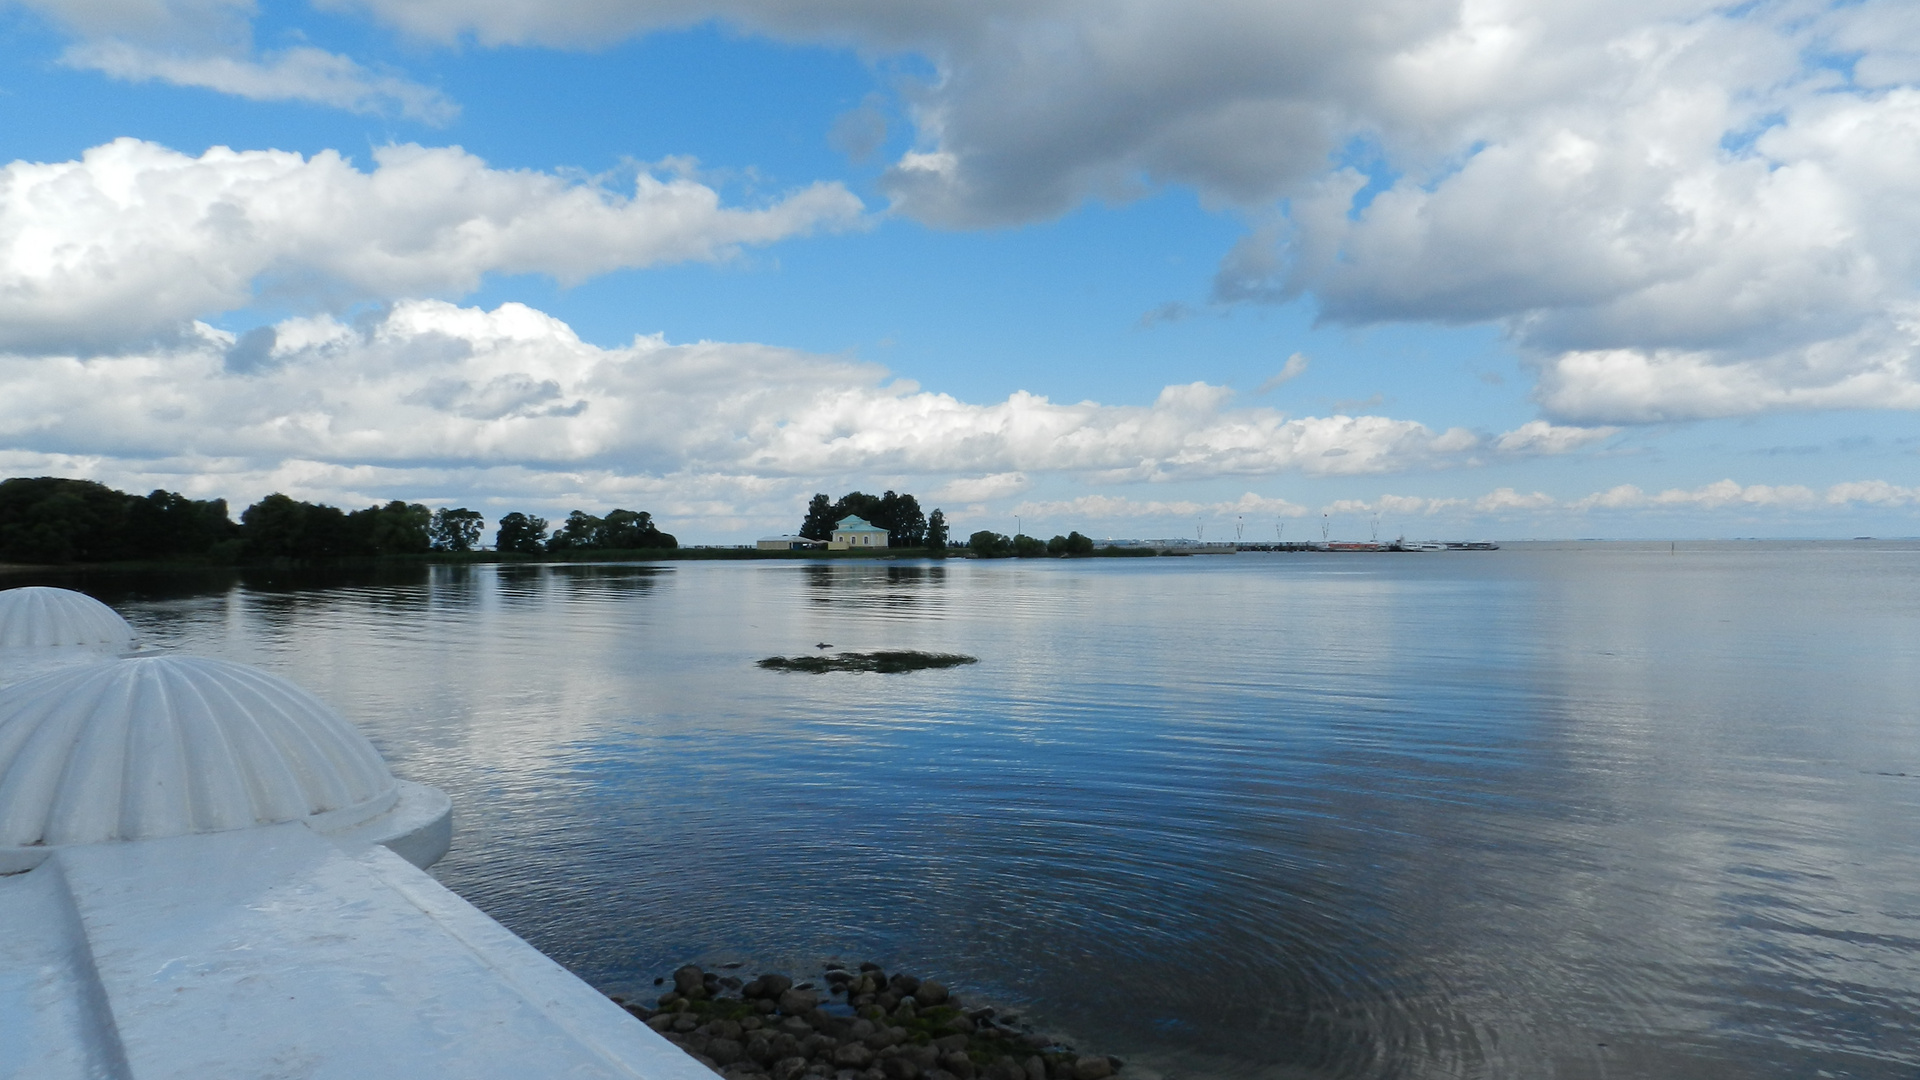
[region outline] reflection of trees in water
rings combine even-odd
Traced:
[[[426,614],[433,601],[433,566],[409,562],[287,570],[269,569],[243,571],[241,585],[248,607],[267,625],[276,627],[298,618],[351,605],[383,619],[418,619]]]
[[[868,563],[835,563],[811,564],[804,567],[805,580],[815,604],[869,606],[873,605],[906,606],[922,603],[935,598],[931,591],[946,584],[947,568],[937,565],[876,565]]]
[[[472,563],[432,564],[428,580],[429,599],[434,606],[460,609],[478,607],[483,594],[484,569]]]
[[[240,571],[230,568],[210,568],[191,567],[164,571],[79,568],[0,574],[0,589],[30,586],[48,586],[82,592],[116,608],[131,604],[194,600],[229,593],[239,579]]]
[[[543,568],[549,572],[551,580],[564,588],[572,599],[591,599],[601,596],[629,596],[649,591],[654,588],[663,574],[670,572],[670,568],[642,565],[586,564],[550,564]]]
[[[601,596],[631,596],[651,590],[662,574],[671,572],[671,568],[648,565],[587,563],[531,564],[500,563],[490,567],[495,576],[497,594],[503,603],[514,605],[531,603],[557,592],[569,599],[591,599]]]

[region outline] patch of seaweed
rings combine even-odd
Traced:
[[[788,657],[774,656],[758,661],[758,666],[771,670],[816,673],[840,671],[855,671],[891,673],[956,666],[977,663],[976,657],[961,654],[933,653],[911,650],[898,651],[878,651],[866,653],[845,653]]]

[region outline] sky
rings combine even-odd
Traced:
[[[797,528],[811,493],[898,490],[944,510],[954,530],[1222,539],[1920,536],[1920,4],[1319,0],[309,0],[6,0],[0,27],[0,475],[63,475],[247,504],[272,491],[351,508],[396,498],[500,514],[646,509],[684,543],[736,543]]]

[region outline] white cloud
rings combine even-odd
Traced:
[[[1567,503],[1569,509],[1582,512],[1597,510],[1618,511],[1764,510],[1806,512],[1837,508],[1880,507],[1884,508],[1920,505],[1920,487],[1906,487],[1882,481],[1852,481],[1833,484],[1821,492],[1803,485],[1743,485],[1729,478],[1691,489],[1673,488],[1650,494],[1635,485],[1622,485]]]
[[[1541,510],[1553,507],[1557,503],[1552,497],[1541,492],[1521,493],[1512,488],[1502,487],[1473,501],[1472,508],[1478,513],[1492,515],[1506,514],[1518,511]]]
[[[1309,358],[1303,353],[1295,352],[1289,356],[1282,369],[1262,382],[1255,390],[1256,394],[1265,394],[1304,373],[1310,364]]]
[[[1563,454],[1610,437],[1620,430],[1616,427],[1587,428],[1555,425],[1536,419],[1498,436],[1493,443],[1495,449],[1507,453],[1553,455]]]
[[[1123,496],[1086,495],[1064,500],[1023,501],[1007,512],[1040,521],[1117,523],[1124,522],[1190,522],[1197,518],[1216,520],[1254,515],[1261,518],[1305,516],[1306,508],[1282,498],[1269,497],[1247,492],[1236,500],[1220,501],[1170,500],[1139,500]]]
[[[850,46],[869,56],[920,54],[933,74],[902,91],[917,137],[882,179],[898,212],[941,227],[976,227],[1052,218],[1092,198],[1123,200],[1174,183],[1246,215],[1252,231],[1221,263],[1215,298],[1229,301],[1311,299],[1334,321],[1499,322],[1541,371],[1538,399],[1552,420],[1595,426],[1795,409],[1920,408],[1914,311],[1920,310],[1920,205],[1910,195],[1920,164],[1920,28],[1909,3],[1719,5],[1705,0],[1497,0],[1438,4],[1407,0],[1227,0],[1198,7],[1173,0],[991,0],[970,4],[858,0],[326,0],[326,9],[366,13],[409,34],[447,44],[586,46],[716,19],[788,41]],[[350,107],[431,110],[436,99],[378,81],[342,57],[254,57],[247,39],[253,5],[225,0],[31,0],[83,38],[81,50],[133,49],[124,71],[165,75],[159,56],[201,57],[167,77],[253,94],[296,93]]]
[[[78,161],[9,164],[0,170],[0,349],[112,348],[174,330],[189,319],[246,306],[259,295],[278,303],[306,304],[465,293],[490,272],[549,274],[568,282],[617,268],[726,259],[740,247],[860,223],[860,200],[837,184],[817,184],[757,208],[724,207],[716,191],[685,175],[638,174],[630,193],[537,171],[493,169],[461,149],[389,146],[374,151],[376,169],[363,173],[340,155],[213,149],[196,158],[131,138],[89,149]]]
[[[1728,478],[1692,489],[1672,488],[1650,494],[1634,484],[1623,484],[1565,502],[1543,492],[1524,493],[1506,486],[1473,498],[1383,495],[1373,499],[1339,499],[1322,506],[1321,512],[1331,515],[1438,516],[1450,519],[1501,517],[1562,511],[1579,514],[1598,512],[1631,512],[1645,514],[1748,512],[1806,513],[1832,509],[1920,507],[1920,487],[1905,487],[1882,481],[1857,481],[1834,484],[1822,491],[1799,485],[1743,485]]]
[[[1433,516],[1455,512],[1470,505],[1472,500],[1454,497],[1428,497],[1385,494],[1371,500],[1347,498],[1335,500],[1321,507],[1321,513],[1328,516],[1378,515],[1399,518],[1414,516]]]
[[[1312,298],[1336,321],[1502,322],[1542,370],[1541,402],[1555,418],[1597,424],[1743,414],[1772,409],[1920,407],[1911,312],[1920,298],[1920,206],[1910,196],[1920,162],[1920,20],[1902,3],[1720,5],[1701,0],[1502,0],[1498,2],[1235,0],[1198,7],[1169,0],[1048,0],[960,5],[849,0],[661,0],[623,5],[600,0],[336,0],[429,39],[574,45],[714,18],[788,40],[852,44],[870,53],[920,52],[937,73],[907,96],[919,137],[883,180],[898,211],[944,227],[971,227],[1046,219],[1092,198],[1127,199],[1164,184],[1189,184],[1214,204],[1241,207],[1257,227],[1221,264],[1219,300]],[[1372,175],[1341,165],[1345,149],[1357,144]],[[1852,81],[1826,57],[1846,56]]]
[[[77,39],[62,53],[62,63],[130,82],[156,81],[201,88],[261,101],[302,101],[365,114],[396,115],[437,125],[453,120],[459,109],[440,92],[393,73],[373,72],[348,57],[303,45],[260,55],[253,47],[251,20],[259,13],[252,0],[14,0],[17,5],[39,12]]]
[[[459,110],[442,92],[395,75],[371,72],[348,57],[305,46],[254,57],[219,54],[178,53],[146,48],[122,40],[84,42],[68,48],[61,59],[70,66],[99,72],[129,82],[159,81],[181,86],[197,87],[260,101],[302,101],[364,114],[392,114],[442,126],[457,117]]]
[[[93,357],[0,355],[0,448],[103,462],[192,460],[212,475],[275,476],[292,461],[332,470],[495,470],[534,491],[596,473],[628,478],[725,477],[774,485],[877,474],[946,481],[951,498],[994,499],[1016,493],[1033,473],[1065,473],[1103,482],[1274,474],[1353,475],[1457,465],[1476,442],[1469,432],[1436,433],[1415,422],[1373,416],[1289,417],[1273,410],[1232,407],[1230,390],[1199,383],[1166,388],[1151,405],[1058,404],[1025,392],[982,406],[892,381],[876,366],[760,345],[705,342],[680,346],[644,336],[625,348],[605,349],[583,342],[557,319],[514,303],[487,312],[436,301],[408,301],[352,326],[327,316],[289,319],[242,342],[205,326],[172,346]]]
[[[1008,472],[985,476],[956,478],[945,483],[931,493],[932,500],[960,504],[984,503],[1018,494],[1030,488],[1033,481],[1023,472]]]

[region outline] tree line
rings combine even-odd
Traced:
[[[277,558],[320,559],[474,551],[481,545],[486,518],[465,507],[434,509],[398,500],[350,511],[272,493],[246,508],[235,523],[224,499],[199,500],[158,489],[145,496],[130,495],[93,481],[51,477],[0,480],[0,561],[30,563],[157,561],[188,558],[222,562]],[[615,509],[602,518],[575,510],[550,537],[545,519],[516,512],[502,518],[496,536],[497,550],[528,553],[596,549],[676,549],[678,540],[657,528],[649,513]]]
[[[1095,541],[1075,531],[1065,536],[1057,535],[1044,542],[1035,537],[1019,533],[1011,537],[991,531],[977,531],[969,537],[968,548],[975,556],[985,558],[1006,558],[1063,557],[1092,555],[1095,551]],[[1117,552],[1117,548],[1109,547],[1108,552]]]

